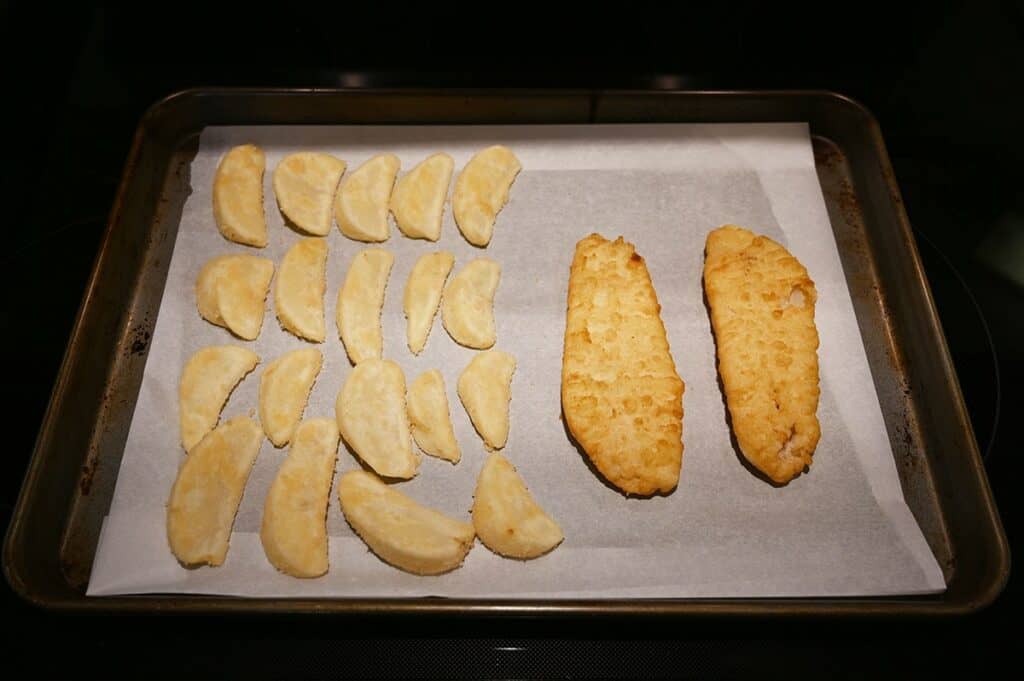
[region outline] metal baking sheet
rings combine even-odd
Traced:
[[[882,261],[895,252],[877,253],[872,230],[862,208],[873,184],[861,189],[854,159],[873,148],[878,171],[872,176],[868,153],[866,181],[876,176],[889,191],[881,198],[899,198],[885,176],[884,152],[870,117],[849,101],[833,95],[800,93],[767,95],[698,93],[649,95],[581,93],[557,95],[518,94],[517,105],[501,111],[500,101],[491,95],[453,96],[402,93],[388,94],[342,93],[190,92],[157,107],[142,126],[132,160],[142,159],[147,146],[156,147],[154,163],[166,162],[160,184],[150,173],[148,190],[161,194],[163,213],[149,217],[149,242],[136,238],[133,245],[145,247],[135,261],[133,298],[117,301],[130,315],[117,319],[119,347],[103,381],[106,392],[90,438],[92,458],[85,460],[64,528],[60,552],[63,583],[50,584],[73,593],[59,602],[37,598],[46,604],[85,607],[80,590],[95,550],[98,521],[105,514],[143,364],[117,366],[145,353],[185,187],[191,140],[181,114],[191,112],[196,129],[213,123],[546,122],[644,122],[737,120],[741,102],[748,106],[745,120],[808,120],[816,137],[817,164],[847,279],[854,301],[906,496],[936,555],[943,561],[950,588],[944,596],[903,599],[898,609],[893,599],[762,601],[743,599],[719,602],[677,600],[653,604],[633,602],[546,602],[535,599],[502,606],[502,610],[566,611],[753,612],[765,609],[785,612],[825,610],[864,612],[953,609],[950,598],[960,573],[949,521],[964,509],[944,505],[935,458],[929,448],[931,435],[917,419],[935,415],[915,407],[914,375],[908,369],[907,351],[892,331],[905,316],[914,317],[918,311],[898,312],[887,309]],[[317,601],[316,609],[459,609],[464,612],[492,611],[499,604],[485,601],[430,603],[365,599]],[[917,290],[925,296],[925,324],[931,321],[932,348],[944,349],[900,208],[895,203],[888,223],[902,228],[904,261],[895,263],[903,272],[917,270]],[[164,608],[249,608],[247,602],[179,596],[104,600],[105,607],[133,607],[140,601],[159,601]],[[945,390],[964,427],[960,435],[976,460],[976,450],[952,374],[946,376]],[[997,590],[1004,576],[1005,544],[993,515],[994,578],[986,587]],[[14,541],[25,514],[19,513],[8,539],[5,565],[13,584]],[[305,610],[313,605],[296,600],[263,602],[256,609]],[[977,460],[972,469],[982,485],[974,512],[993,511]],[[116,209],[91,291],[104,271],[104,257],[117,234],[119,213]],[[141,173],[128,173],[117,205],[146,209],[145,202],[130,204],[129,187]],[[47,432],[45,426],[26,488],[28,496]],[[153,120],[177,104],[185,109],[156,127]],[[249,121],[261,102],[279,115]],[[843,135],[856,137],[858,117],[863,138],[860,146],[844,144]],[[238,98],[249,98],[248,110],[224,111]],[[61,385],[69,372],[66,364],[49,417],[61,398]],[[316,106],[323,106],[324,119],[310,120]],[[76,339],[90,314],[88,298]],[[834,122],[846,113],[848,130]],[[588,102],[586,117],[579,119],[581,102]],[[132,313],[148,313],[142,324]],[[821,116],[830,103],[833,117]],[[712,114],[715,103],[722,108],[718,117]],[[299,105],[316,99],[310,110]],[[889,381],[902,378],[902,389]],[[75,357],[73,341],[68,364]],[[399,115],[407,119],[381,121]],[[785,103],[797,111],[785,112]]]

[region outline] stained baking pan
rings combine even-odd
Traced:
[[[828,92],[618,92],[255,90],[205,90],[184,91],[155,104],[139,125],[108,226],[40,433],[4,546],[4,573],[14,590],[34,604],[64,610],[498,614],[799,615],[949,615],[974,611],[993,601],[1005,583],[1009,569],[1009,553],[956,378],[876,121],[861,105]],[[208,125],[358,124],[524,124],[768,122],[805,121],[810,125],[818,172],[907,503],[944,571],[948,588],[942,595],[907,597],[779,599],[557,600],[371,599],[246,599],[188,595],[88,598],[84,596],[103,518],[108,511],[189,182],[189,166],[201,129]]]

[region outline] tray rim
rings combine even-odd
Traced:
[[[106,225],[42,421],[5,536],[3,548],[3,573],[12,590],[26,602],[47,610],[89,612],[162,612],[184,614],[219,612],[329,613],[339,615],[451,615],[612,616],[635,615],[660,616],[699,615],[717,617],[754,616],[812,617],[841,615],[862,617],[917,616],[958,616],[976,612],[993,603],[1008,582],[1010,566],[1009,546],[974,435],[959,382],[877,119],[863,103],[835,91],[820,89],[742,90],[651,90],[617,89],[456,88],[196,87],[175,91],[150,105],[138,122]],[[858,111],[869,134],[886,185],[895,201],[894,211],[915,283],[926,302],[922,311],[937,349],[958,420],[965,424],[970,462],[980,484],[981,510],[995,538],[997,565],[992,577],[966,602],[956,603],[925,596],[788,598],[640,599],[491,599],[369,598],[343,599],[283,598],[251,599],[225,596],[185,594],[143,594],[130,596],[50,598],[38,594],[14,565],[13,557],[24,534],[24,515],[38,485],[43,456],[54,429],[58,406],[68,398],[67,388],[74,368],[76,343],[95,304],[97,281],[111,255],[110,247],[131,179],[154,120],[179,101],[207,97],[276,97],[297,95],[344,96],[516,97],[561,98],[576,96],[590,100],[588,120],[584,124],[595,124],[594,112],[603,97],[663,98],[799,98],[831,100]],[[601,121],[608,126],[629,123]],[[382,122],[376,124],[405,125],[414,124]]]

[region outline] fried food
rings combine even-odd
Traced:
[[[510,425],[509,412],[511,397],[511,380],[516,367],[516,360],[511,354],[498,350],[490,350],[476,355],[463,371],[458,380],[458,394],[474,426],[483,439],[488,449],[495,450],[503,448],[507,441]]]
[[[378,557],[397,568],[419,575],[435,575],[450,571],[460,566],[474,543],[475,536],[473,526],[469,523],[456,520],[421,505],[382,482],[376,475],[363,471],[351,471],[340,478],[338,489],[341,508],[348,523]]]
[[[457,224],[467,241],[476,246],[486,247],[492,238],[495,220],[498,213],[508,201],[510,188],[522,166],[514,154],[506,147],[498,145],[487,148],[477,153],[466,165],[456,181],[452,199],[453,213]]]
[[[353,364],[369,359],[381,359],[383,344],[381,318],[385,291],[394,259],[392,254],[382,249],[366,249],[357,254],[351,264],[342,287],[339,291],[336,313],[337,326],[348,356]]]
[[[323,360],[321,352],[314,348],[303,348],[288,352],[270,363],[263,372],[260,382],[258,397],[259,416],[264,431],[275,447],[282,447],[290,441],[300,421],[313,385],[321,369]]]
[[[422,255],[416,262],[409,276],[404,293],[403,307],[407,318],[407,328],[408,348],[415,354],[419,354],[423,349],[431,330],[436,313],[440,303],[445,282],[454,264],[454,256],[450,253],[442,251]]]
[[[266,556],[275,567],[286,574],[302,578],[316,578],[328,571],[328,545],[326,517],[339,442],[337,425],[333,419],[317,418],[302,422],[297,429],[287,457],[280,467],[265,499],[260,535]]]
[[[276,167],[273,176],[273,187],[280,210],[293,224],[305,232],[318,236],[326,236],[330,231],[332,206],[337,188],[346,168],[346,163],[326,153],[312,152],[301,152],[287,155]]]
[[[435,369],[422,373],[409,387],[407,406],[413,437],[420,449],[430,455],[456,463],[461,459],[461,453],[456,440],[450,416],[449,405],[441,372]]]
[[[491,453],[481,470],[475,490],[472,518],[476,533],[489,549],[504,556],[521,559],[532,559],[549,552],[563,540],[564,536],[560,527],[536,502],[513,465],[499,453]]]
[[[392,154],[382,154],[373,157],[347,176],[341,183],[335,199],[335,217],[342,234],[352,239],[368,242],[386,241],[390,235],[388,216],[389,201],[400,165],[398,157]]]
[[[642,495],[671,491],[678,483],[682,454],[683,382],[678,375],[670,351],[656,293],[643,258],[621,237],[612,242],[595,233],[578,242],[570,273],[562,374],[562,406],[568,430],[601,474],[624,493]]]
[[[443,325],[453,340],[464,346],[477,349],[487,349],[496,343],[496,331],[493,307],[495,294],[500,280],[501,268],[497,261],[482,257],[471,261],[450,281],[444,291],[441,307]]]
[[[189,567],[205,564],[217,566],[222,564],[227,554],[232,526],[248,478],[262,442],[262,432],[257,424],[247,417],[237,417],[226,422],[205,436],[192,450],[180,468],[167,505],[167,535],[172,552],[181,563]]]
[[[704,280],[717,347],[718,365],[734,433],[742,454],[751,464],[777,483],[786,483],[809,467],[821,432],[816,415],[820,391],[817,351],[819,340],[814,318],[817,291],[804,266],[778,243],[737,226],[725,226],[711,232],[707,238]]]
[[[274,270],[274,263],[267,258],[238,254],[214,257],[205,264],[197,277],[196,288],[197,307],[201,316],[212,323],[226,328],[244,340],[253,340],[258,337],[263,323],[265,302]]]
[[[213,188],[213,204],[215,219],[220,231],[225,238],[238,243],[261,248],[267,246],[267,233],[263,202],[263,177],[265,169],[265,154],[259,147],[249,144],[232,148],[220,162],[216,171]]]
[[[260,360],[256,353],[243,347],[228,345],[203,348],[191,356],[182,373],[179,385],[179,410],[181,441],[186,451],[190,451],[210,431],[216,426],[222,409],[232,391],[243,378],[254,369]]]
[[[288,250],[281,262],[275,287],[275,306],[278,318],[283,328],[299,337],[315,342],[323,342],[325,338],[325,326],[323,297],[326,289],[327,242],[323,239],[307,238],[299,241]]]
[[[397,182],[390,200],[390,208],[397,225],[404,235],[410,238],[421,238],[436,242],[440,237],[444,207],[454,166],[452,157],[444,153],[436,153],[423,160]]]

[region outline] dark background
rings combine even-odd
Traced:
[[[341,6],[329,11],[299,3],[217,10],[176,5],[100,9],[0,2],[4,116],[3,211],[3,365],[7,454],[0,458],[0,528],[8,521],[91,266],[137,121],[150,104],[175,90],[202,85],[619,87],[703,89],[748,88],[825,88],[853,96],[873,111],[881,123],[1011,545],[1017,535],[1015,460],[1024,363],[1024,256],[1016,256],[1017,283],[990,262],[1024,237],[1022,108],[1024,79],[1024,7],[1019,3],[915,3],[878,7],[824,3],[784,16],[774,4],[714,3],[666,14],[663,5],[590,4],[567,16],[498,6],[497,13],[446,8],[414,15],[397,6],[382,5],[376,14]],[[0,610],[6,634],[0,646],[0,676],[310,676],[357,675],[535,676],[856,677],[868,675],[994,677],[1014,675],[1018,652],[1007,634],[1020,598],[1013,578],[1000,600],[979,615],[958,620],[889,623],[665,621],[649,626],[633,622],[385,620],[61,616],[32,610],[0,585]]]

